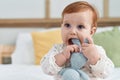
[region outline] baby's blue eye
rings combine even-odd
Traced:
[[[80,29],[84,29],[85,28],[84,25],[78,25],[77,28]]]
[[[69,25],[71,24],[67,23],[63,25],[68,28],[71,26]]]

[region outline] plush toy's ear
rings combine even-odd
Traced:
[[[84,41],[84,43],[89,43],[88,39],[86,38]]]

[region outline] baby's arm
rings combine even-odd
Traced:
[[[61,52],[62,48],[62,45],[61,44],[59,45],[54,45],[52,49],[42,58],[41,62],[41,66],[43,70],[46,74],[54,75],[58,73],[62,68],[63,67],[59,67],[56,63],[56,60],[54,56],[58,54],[60,50]]]
[[[45,73],[55,75],[53,74],[57,74],[62,68],[63,66],[64,68],[64,64],[65,64],[67,60],[69,60],[71,53],[71,52],[75,52],[73,51],[78,52],[79,50],[79,49],[77,45],[72,45],[64,47],[64,48],[63,50],[63,45],[56,45],[47,53],[49,54],[44,55],[46,56],[42,58],[41,63],[42,68]]]
[[[104,78],[108,76],[113,70],[114,69],[114,65],[112,61],[107,57],[105,52],[103,48],[99,46],[96,46],[101,56],[99,61],[94,65],[90,65],[92,72],[96,77]]]

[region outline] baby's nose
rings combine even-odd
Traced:
[[[77,30],[74,28],[72,28],[70,32],[72,36],[73,35],[76,35],[77,34]]]

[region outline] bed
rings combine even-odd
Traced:
[[[54,80],[53,76],[50,76],[43,73],[40,67],[41,66],[37,66],[33,65],[32,66],[28,65],[0,65],[0,80]],[[106,79],[104,80],[115,80],[113,79],[118,80],[120,80],[120,75],[119,77],[120,72],[120,68],[116,68],[114,72],[112,73],[115,74],[119,74],[117,75],[112,76],[114,75],[111,76],[110,74],[111,77],[109,77]]]
[[[52,76],[47,75],[43,73],[40,66],[30,65],[32,66],[28,65],[0,65],[0,80],[54,80]]]
[[[12,64],[1,64],[0,67],[0,80],[54,80],[54,77],[46,74],[43,72],[39,63],[40,62],[35,63],[35,56],[36,58],[34,51],[35,53],[34,45],[31,33],[19,33],[19,35],[18,35],[16,44],[15,49],[11,46],[12,48],[10,50],[12,49],[13,51],[11,55],[10,54],[8,55],[4,55],[5,58],[7,56],[11,57],[12,61]],[[120,80],[120,69],[119,67],[115,67],[115,68],[111,75],[106,79],[104,80]],[[39,32],[37,32],[37,34],[41,35],[41,32],[46,34],[47,33],[47,35],[52,33],[48,33],[49,32],[54,32],[54,31],[58,33],[58,30],[59,32],[60,28],[53,28],[51,29],[47,29],[46,31],[46,29]],[[97,32],[98,34],[103,32],[104,33],[106,31],[110,31],[115,28],[111,27],[108,27],[106,28],[98,28]],[[41,46],[43,45],[38,45]],[[44,47],[46,47],[45,45]],[[5,52],[4,54],[6,54]],[[39,65],[36,65],[37,64]]]
[[[46,0],[46,17],[43,19],[1,19],[0,22],[0,28],[5,28],[9,26],[9,28],[24,28],[25,25],[26,27],[27,28],[34,27],[38,27],[42,28],[38,31],[33,33],[29,32],[22,32],[17,35],[16,44],[14,45],[4,45],[0,46],[0,63],[12,63],[10,64],[0,64],[0,80],[54,80],[54,77],[46,74],[43,72],[39,63],[40,61],[40,59],[36,59],[36,57],[42,58],[41,57],[44,55],[40,55],[34,54],[40,52],[39,49],[43,50],[44,47],[45,51],[46,51],[51,47],[44,44],[42,44],[38,41],[43,41],[43,42],[48,44],[48,40],[46,43],[45,41],[46,39],[50,40],[51,39],[50,34],[51,34],[54,36],[58,35],[57,36],[57,41],[56,38],[52,41],[49,41],[51,46],[55,43],[60,42],[59,39],[60,38],[57,33],[60,32],[60,28],[59,28],[61,20],[62,19],[58,19],[50,18],[49,13],[49,0]],[[109,40],[110,43],[106,44],[111,44],[111,39],[115,42],[120,41],[119,37],[118,37],[120,32],[119,33],[118,29],[120,30],[120,27],[116,27],[119,26],[120,26],[120,18],[109,18],[107,12],[108,7],[105,7],[105,10],[104,10],[106,13],[104,13],[104,17],[99,19],[98,24],[99,28],[98,26],[97,34],[95,34],[101,38],[96,38],[102,40],[103,38],[104,37],[109,36],[110,39]],[[106,79],[104,80],[120,80],[120,56],[119,58],[120,54],[119,55],[120,50],[118,47],[120,46],[117,42],[115,46],[114,44],[112,47],[106,48],[106,46],[107,45],[103,45],[111,54],[109,56],[115,63],[115,69],[111,75]],[[117,51],[116,54],[118,55],[112,55],[111,48],[113,48]],[[44,36],[43,37],[39,37],[39,35],[43,35],[44,33]],[[105,0],[105,4],[107,1],[109,0]],[[115,37],[110,35],[115,35],[115,36]],[[105,41],[104,44],[108,42]],[[39,45],[34,45],[35,43]],[[35,41],[36,39],[37,36],[37,41]],[[116,46],[117,44],[117,49],[116,47],[113,47]],[[33,34],[35,34],[34,37],[33,36]],[[44,53],[46,52],[42,52],[40,53]],[[117,37],[116,34],[117,34],[118,34]],[[99,44],[102,45],[102,44],[103,43]],[[102,39],[101,37],[102,34]],[[35,36],[35,39],[32,38],[34,38]],[[100,43],[99,41],[98,43]]]

